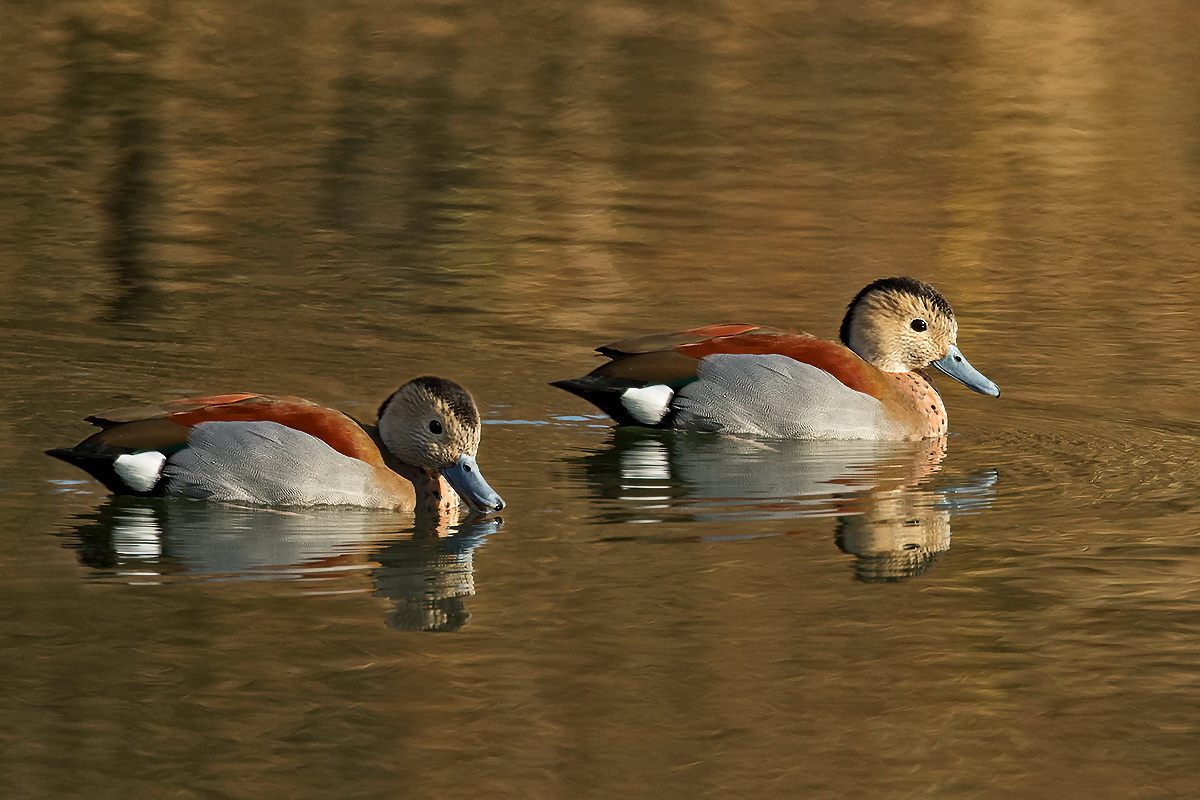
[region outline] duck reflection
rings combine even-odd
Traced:
[[[467,599],[475,594],[473,563],[473,553],[500,521],[492,519],[477,523],[446,537],[417,534],[410,538],[395,540],[370,556],[381,565],[372,570],[375,596],[385,597],[392,603],[385,622],[394,629],[445,632],[461,629],[471,617],[465,606]]]
[[[606,446],[577,460],[583,465],[589,488],[604,501],[599,517],[601,522],[648,523],[667,521],[728,522],[813,518],[836,518],[835,541],[842,551],[854,557],[855,578],[868,582],[901,580],[923,574],[950,545],[952,515],[983,508],[990,502],[997,476],[993,469],[969,476],[941,475],[946,448],[945,437],[912,443],[864,442],[765,441],[740,437],[674,433],[653,434],[616,430]],[[757,537],[763,533],[736,531],[706,540]]]
[[[838,547],[844,552],[854,557],[854,574],[857,579],[866,582],[887,582],[923,575],[950,545],[950,511],[940,505],[929,505],[929,492],[892,490],[878,492],[859,515],[839,516],[835,537]]]
[[[398,630],[456,631],[471,617],[465,603],[474,593],[473,554],[503,522],[496,517],[467,519],[456,526],[442,520],[397,531],[397,516],[367,509],[341,508],[307,509],[298,511],[196,503],[185,500],[114,497],[93,511],[78,515],[66,539],[78,550],[80,562],[111,577],[132,582],[161,582],[168,579],[329,581],[369,568],[373,595],[389,600],[385,623]]]

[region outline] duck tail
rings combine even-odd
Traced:
[[[565,390],[591,403],[615,421],[619,426],[639,426],[646,427],[647,423],[635,417],[623,402],[623,397],[628,390],[642,388],[644,383],[640,381],[589,375],[578,378],[553,381],[549,385]]]
[[[94,444],[81,444],[70,448],[56,448],[44,451],[46,454],[82,469],[104,485],[109,492],[121,495],[158,496],[162,495],[161,486],[154,486],[148,492],[133,488],[117,470],[117,460],[132,453],[130,449]]]

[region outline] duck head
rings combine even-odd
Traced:
[[[420,377],[406,383],[388,398],[380,408],[378,426],[380,438],[391,454],[406,464],[442,475],[471,509],[481,512],[498,511],[504,508],[504,501],[488,484],[480,472],[476,459],[481,433],[480,415],[469,392],[458,383],[437,377]]]
[[[841,342],[862,358],[885,372],[912,372],[932,366],[977,392],[991,396],[999,396],[999,387],[970,365],[957,346],[958,326],[951,306],[939,292],[928,284],[911,278],[900,277],[877,280],[860,291],[849,305],[840,330]]]

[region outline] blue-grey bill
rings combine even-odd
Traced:
[[[483,477],[473,456],[462,454],[456,463],[441,470],[441,473],[467,505],[475,511],[484,513],[503,509],[505,504],[502,498],[491,488]]]
[[[1000,392],[998,386],[973,367],[963,356],[957,346],[951,345],[946,355],[931,364],[937,369],[975,391],[990,396],[999,396]]]

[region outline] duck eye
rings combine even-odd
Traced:
[[[440,421],[436,420],[431,420],[429,423],[429,428],[432,433],[436,435],[439,435],[443,433],[443,427]]]
[[[924,319],[918,318],[911,321],[910,326],[915,332],[924,332],[929,328],[927,323]]]

